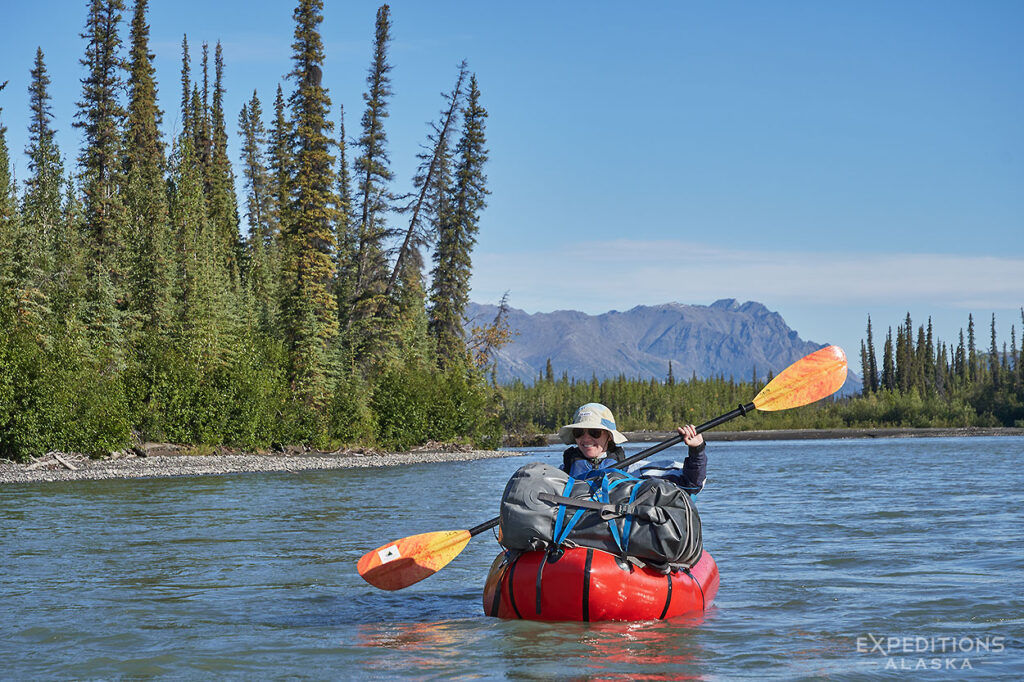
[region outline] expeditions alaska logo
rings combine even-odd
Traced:
[[[879,654],[885,658],[884,669],[889,670],[955,670],[972,669],[982,656],[992,653],[1001,653],[1005,648],[1005,636],[965,637],[927,637],[923,636],[879,637],[870,633],[865,637],[857,637],[857,653]]]

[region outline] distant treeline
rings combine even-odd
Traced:
[[[97,453],[124,448],[134,439],[263,447],[278,443],[307,443],[323,447],[349,443],[399,448],[431,440],[495,443],[499,433],[495,396],[485,377],[489,352],[508,338],[500,317],[465,340],[462,324],[476,233],[486,197],[486,117],[477,80],[463,62],[429,132],[413,187],[401,193],[393,186],[386,127],[392,90],[389,73],[390,14],[387,4],[378,9],[359,132],[346,139],[343,107],[337,108],[337,132],[323,78],[322,1],[299,0],[296,7],[290,94],[278,86],[268,118],[256,91],[237,116],[245,197],[236,197],[234,169],[227,153],[228,113],[223,109],[225,63],[220,44],[201,47],[201,71],[194,75],[187,36],[181,45],[179,136],[164,143],[144,0],[135,1],[126,44],[122,43],[124,0],[89,0],[83,34],[85,75],[74,123],[85,140],[70,171],[56,142],[44,53],[37,49],[31,74],[28,178],[16,184],[4,128],[0,127],[0,456],[19,458],[55,449]],[[433,252],[429,272],[422,251]]]
[[[989,351],[981,352],[976,348],[973,316],[969,316],[966,339],[963,330],[955,348],[933,338],[931,322],[915,331],[909,313],[903,324],[887,333],[880,369],[875,351],[870,317],[861,351],[863,387],[861,395],[825,400],[807,407],[776,412],[757,412],[729,423],[728,430],[762,429],[1003,426],[1024,426],[1024,348],[1018,348],[1015,328],[1011,327],[1009,347],[997,343],[994,315]],[[772,377],[742,381],[720,377],[677,382],[670,366],[666,380],[617,378],[585,381],[570,379],[565,373],[557,381],[549,361],[546,371],[530,386],[518,380],[502,388],[503,402],[502,420],[508,432],[525,435],[553,432],[569,421],[577,406],[593,400],[611,406],[621,430],[667,430],[685,423],[699,423],[734,409],[738,404],[749,402]]]

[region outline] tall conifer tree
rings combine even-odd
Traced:
[[[268,145],[270,194],[272,202],[269,208],[268,222],[271,233],[277,236],[283,232],[291,202],[294,159],[291,146],[292,126],[286,115],[286,104],[280,83],[276,91],[274,106],[274,120],[269,132]]]
[[[893,343],[892,331],[891,326],[887,332],[883,353],[883,364],[881,384],[883,389],[890,391],[895,390],[897,387],[895,372],[895,367]]]
[[[975,329],[973,319],[973,314],[969,314],[968,324],[967,364],[969,381],[973,383],[979,379],[978,362],[976,344]]]
[[[389,185],[393,177],[391,169],[384,124],[389,115],[388,102],[392,93],[390,75],[391,67],[387,60],[387,53],[390,41],[390,14],[388,5],[383,5],[377,11],[373,57],[367,78],[367,90],[362,97],[367,105],[361,120],[362,133],[356,143],[359,153],[354,163],[357,186],[356,209],[358,240],[353,312],[357,319],[371,315],[379,308],[387,276],[385,248],[386,220],[392,198]],[[362,333],[372,337],[372,330]]]
[[[122,0],[91,0],[85,30],[81,37],[87,41],[85,57],[81,62],[87,69],[74,125],[83,130],[84,144],[79,157],[80,179],[84,201],[84,225],[89,237],[87,241],[91,252],[87,262],[90,298],[87,304],[86,318],[95,338],[101,346],[117,354],[122,346],[120,323],[124,302],[125,252],[125,210],[121,199],[120,156],[122,145],[122,125],[125,113],[119,98],[122,87],[119,27],[124,6]]]
[[[455,86],[451,92],[444,95],[446,104],[439,121],[432,124],[432,131],[428,138],[431,144],[431,152],[419,155],[421,162],[420,167],[414,179],[414,185],[418,190],[412,201],[403,211],[411,216],[400,248],[385,294],[390,295],[401,271],[404,260],[429,241],[428,232],[421,226],[428,223],[433,229],[429,232],[436,232],[438,228],[438,209],[447,203],[447,195],[450,191],[450,151],[449,137],[456,121],[466,72],[466,64],[462,61]]]
[[[419,155],[420,165],[413,181],[417,191],[402,212],[409,215],[409,223],[397,255],[385,292],[382,303],[386,307],[376,312],[383,317],[383,327],[406,358],[425,358],[428,354],[429,319],[426,314],[426,294],[423,283],[424,267],[421,249],[431,243],[440,231],[442,225],[451,221],[452,170],[450,137],[454,134],[467,73],[464,61],[459,67],[456,83],[452,91],[444,95],[445,105],[437,122],[432,123],[428,150]]]
[[[0,106],[0,314],[10,304],[13,294],[12,265],[13,245],[19,229],[19,213],[17,203],[17,195],[14,176],[11,169],[11,160],[6,136],[7,128],[3,125],[2,108]],[[0,83],[0,93],[6,88],[8,81]]]
[[[192,128],[193,124],[191,118],[191,93],[192,89],[191,76],[191,60],[187,37],[184,33],[182,41],[182,60],[180,81],[181,85],[180,113],[181,121],[181,130],[186,134],[193,134]]]
[[[465,355],[462,326],[465,308],[468,302],[472,250],[476,242],[480,214],[486,205],[487,188],[484,167],[488,157],[485,134],[487,113],[481,104],[479,87],[475,75],[470,80],[467,101],[463,111],[463,132],[456,149],[456,162],[453,192],[450,203],[450,218],[440,225],[433,276],[430,330],[437,341],[439,359],[443,364]]]
[[[55,141],[55,131],[51,124],[53,118],[48,87],[50,82],[46,69],[44,55],[41,48],[37,48],[35,63],[31,73],[31,82],[29,88],[31,114],[29,132],[29,143],[26,153],[29,158],[28,168],[30,175],[27,179],[22,211],[27,222],[34,223],[42,238],[41,242],[45,244],[59,218],[63,177],[63,163]]]
[[[226,124],[223,103],[225,92],[223,81],[224,75],[224,64],[221,44],[218,40],[215,49],[215,71],[212,95],[212,105],[209,111],[209,158],[207,200],[211,221],[218,236],[218,251],[229,276],[232,287],[231,295],[238,296],[240,238],[234,177],[232,166],[228,156]]]
[[[149,48],[149,27],[146,17],[149,0],[136,0],[131,26],[131,49],[129,61],[129,95],[125,153],[126,201],[129,213],[131,242],[129,248],[133,256],[130,264],[132,277],[131,298],[132,312],[146,333],[160,335],[168,331],[173,319],[173,247],[171,240],[165,180],[166,158],[160,127],[163,115],[157,105],[157,89],[154,66]]]
[[[255,90],[250,101],[244,105],[239,116],[239,132],[242,139],[242,149],[241,158],[246,190],[246,212],[249,235],[247,241],[247,264],[245,274],[246,291],[255,314],[258,329],[271,336],[277,326],[279,294],[277,289],[278,275],[277,236],[273,231],[270,221],[274,198],[271,192],[271,181],[266,162],[265,146],[267,142],[267,132],[262,119],[262,106]]]
[[[296,89],[290,99],[294,130],[295,176],[289,221],[286,227],[289,261],[286,266],[292,289],[287,292],[284,312],[287,338],[292,354],[292,378],[298,394],[306,404],[319,411],[327,405],[334,373],[331,363],[333,345],[338,333],[338,316],[332,284],[336,266],[334,228],[337,222],[337,198],[335,191],[334,159],[330,153],[332,123],[328,120],[330,100],[322,82],[323,48],[319,28],[322,18],[322,0],[301,0],[293,14],[296,24],[293,45],[293,70],[290,75],[296,79]]]
[[[960,382],[961,386],[966,386],[969,382],[969,373],[968,360],[963,329],[961,328],[959,334],[959,343],[956,350],[955,357],[955,365],[958,378]]]
[[[229,329],[224,295],[228,288],[227,278],[219,256],[217,234],[209,219],[205,201],[202,171],[190,136],[183,133],[176,144],[172,164],[172,191],[170,203],[171,220],[176,239],[177,256],[179,267],[177,291],[180,302],[178,324],[185,353],[202,367],[216,366],[223,363],[230,350],[231,339],[225,337],[225,331]]]
[[[879,387],[878,367],[875,350],[873,342],[873,334],[871,320],[869,315],[867,325],[867,346],[868,366],[865,370],[866,376],[865,386],[872,392],[877,392]]]
[[[990,377],[993,384],[997,390],[1000,386],[1001,365],[997,340],[995,315],[993,312],[991,320],[991,330],[990,334],[991,338],[989,353],[989,363]]]
[[[1015,365],[1018,382],[1023,389],[1024,387],[1024,307],[1021,307],[1020,311],[1022,324],[1021,341],[1021,347],[1020,352],[1016,359]]]
[[[63,164],[55,140],[55,130],[51,127],[52,115],[48,87],[50,83],[42,50],[38,47],[29,88],[31,114],[29,131],[30,137],[26,153],[29,158],[29,171],[22,203],[20,227],[12,252],[14,265],[14,278],[18,288],[18,306],[21,319],[31,319],[40,324],[49,312],[49,298],[53,293],[52,272],[56,265],[53,256],[54,242],[61,218],[61,195],[63,180]]]
[[[349,308],[354,296],[355,278],[357,266],[358,236],[355,231],[356,221],[353,214],[353,198],[350,173],[347,160],[347,146],[344,107],[339,106],[338,161],[337,188],[339,204],[336,232],[337,258],[337,271],[335,279],[336,297],[338,305],[340,327],[347,327],[351,312]]]

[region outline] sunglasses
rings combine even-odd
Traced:
[[[573,436],[577,439],[582,437],[586,434],[589,434],[591,437],[596,439],[601,437],[602,434],[605,433],[603,429],[591,429],[573,428]]]

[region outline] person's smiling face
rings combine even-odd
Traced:
[[[611,435],[609,432],[601,429],[582,429],[576,428],[573,432],[576,444],[585,458],[592,460],[598,458],[607,451],[608,446]]]

